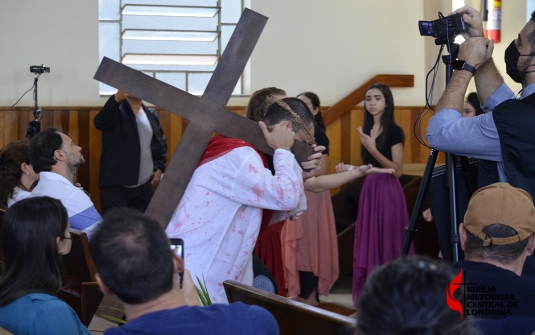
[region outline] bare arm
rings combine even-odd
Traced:
[[[478,97],[482,105],[489,99],[490,95],[494,92],[501,86],[504,81],[503,77],[501,76],[496,67],[492,58],[491,58],[478,69],[475,76],[475,81]]]
[[[472,73],[465,70],[456,70],[453,74],[442,96],[437,105],[437,112],[447,109],[454,109],[460,112],[463,110],[463,100],[469,83],[472,77]],[[477,69],[481,68],[481,66],[491,59],[494,43],[483,37],[472,37],[460,45],[458,58]],[[487,72],[492,70],[493,63],[487,65]],[[492,90],[486,97],[488,99]],[[500,83],[495,88],[499,87]],[[493,86],[494,84],[489,85]],[[479,87],[478,92],[479,95]]]
[[[375,159],[385,168],[391,168],[395,170],[394,175],[397,179],[402,175],[403,171],[404,146],[402,143],[398,143],[391,147],[392,156],[392,160],[390,160],[383,155],[377,150],[374,150],[374,152],[370,152]]]
[[[473,75],[468,71],[460,70],[454,72],[443,94],[436,107],[437,113],[445,109],[453,109],[461,112],[464,108],[464,97],[468,87],[468,85]]]
[[[305,190],[311,191],[316,193],[339,187],[357,178],[370,174],[383,173],[390,174],[394,174],[394,169],[375,168],[370,165],[364,165],[357,167],[340,163],[337,167],[337,171],[341,173],[320,176],[311,178],[305,181],[304,186]]]

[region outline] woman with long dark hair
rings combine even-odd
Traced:
[[[17,201],[27,198],[36,181],[39,179],[39,175],[34,172],[29,159],[29,142],[25,141],[17,141],[7,144],[0,152],[0,209],[6,209]]]
[[[69,223],[66,210],[59,200],[48,197],[34,197],[19,201],[9,208],[4,216],[0,229],[0,327],[14,334],[91,334],[81,323],[74,310],[65,303],[53,296],[61,290],[64,269],[62,259],[70,253],[72,245],[69,230]]]
[[[339,271],[338,266],[338,249],[335,222],[329,190],[316,193],[307,189],[307,182],[305,186],[308,208],[299,219],[294,222],[285,225],[281,233],[286,281],[290,297],[299,301],[312,305],[319,305],[319,295],[328,295],[333,284],[338,278]],[[322,153],[320,169],[315,175],[314,180],[328,173],[329,140],[326,134],[326,128],[320,108],[320,99],[314,92],[303,92],[296,97],[303,101],[313,114],[316,123],[314,136],[317,144],[326,148]]]
[[[404,142],[404,133],[401,127],[396,124],[394,116],[394,102],[392,93],[389,87],[383,84],[373,84],[368,89],[365,96],[364,113],[364,123],[362,127],[358,127],[361,141],[361,156],[364,164],[371,164],[375,167],[390,168],[395,170],[394,174],[375,174],[367,176],[363,184],[359,202],[356,225],[354,255],[353,296],[355,306],[357,306],[358,297],[368,275],[375,267],[388,262],[400,256],[404,242],[404,227],[408,226],[409,220],[405,197],[399,179],[403,170]]]

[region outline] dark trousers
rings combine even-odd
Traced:
[[[103,215],[112,208],[123,207],[132,208],[144,213],[149,204],[154,192],[151,184],[152,178],[149,181],[135,188],[129,188],[120,186],[102,187],[100,196],[102,207],[102,213]]]
[[[306,299],[308,299],[311,293],[316,289],[316,300],[319,301],[319,294],[317,290],[319,279],[318,277],[313,274],[313,272],[311,272],[299,271],[300,287],[301,291],[300,292],[299,297]]]

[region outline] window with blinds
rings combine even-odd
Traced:
[[[221,56],[232,34],[244,8],[243,0],[99,0],[99,56],[115,60],[192,94],[202,95]],[[116,89],[100,82],[99,90],[102,95],[114,94]],[[232,95],[243,94],[242,79],[241,77]]]

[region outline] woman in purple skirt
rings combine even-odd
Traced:
[[[364,123],[362,127],[358,126],[361,142],[361,155],[364,164],[371,164],[375,167],[384,168],[391,168],[395,169],[395,174],[377,174],[366,176],[360,196],[357,216],[354,250],[353,298],[356,307],[360,292],[365,283],[367,277],[373,269],[400,256],[404,242],[404,229],[409,223],[408,213],[404,194],[398,178],[402,175],[404,151],[404,133],[401,127],[395,123],[394,112],[394,103],[392,93],[389,87],[383,84],[373,84],[368,89],[365,96],[364,113]]]

